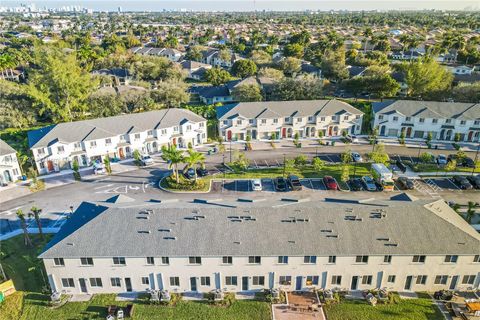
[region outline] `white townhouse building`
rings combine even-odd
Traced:
[[[304,290],[315,288],[353,290],[380,288],[398,291],[471,290],[480,286],[480,235],[442,200],[397,200],[377,200],[367,203],[348,203],[335,199],[320,203],[308,203],[280,208],[264,207],[223,208],[219,207],[189,208],[169,208],[163,207],[127,208],[112,204],[82,203],[38,257],[43,260],[52,290],[76,294],[143,292],[150,288],[180,293],[207,292],[218,289],[233,292],[255,292],[263,289]]]
[[[157,153],[163,145],[173,144],[180,148],[186,148],[190,143],[193,147],[204,144],[207,139],[207,125],[205,119],[186,109],[169,108],[161,110],[80,121],[57,124],[28,132],[29,145],[32,151],[39,173],[44,174],[70,168],[73,161],[77,161],[81,167],[88,166],[97,159],[102,160],[106,157],[120,159],[131,158],[135,149],[143,153]]]
[[[142,55],[158,56],[167,58],[168,59],[173,62],[177,62],[181,60],[183,56],[182,52],[176,49],[170,48],[166,48],[144,47],[135,47],[131,49],[131,53]]]
[[[10,146],[4,141],[0,139],[0,186],[13,182],[20,179],[22,173],[19,165],[16,153],[18,152]]]
[[[457,133],[460,134],[460,141],[476,142],[480,141],[480,104],[470,103],[439,102],[433,101],[422,101],[398,100],[373,103],[373,107],[374,119],[373,126],[378,127],[380,136],[399,137],[403,130],[406,138],[416,138],[423,139],[427,137],[429,132],[431,132],[434,140],[438,140],[453,141]]]
[[[245,140],[248,135],[253,139],[270,139],[274,133],[278,139],[293,138],[298,132],[299,138],[309,138],[318,137],[320,130],[325,137],[332,137],[341,136],[343,131],[352,134],[360,134],[362,125],[363,113],[347,103],[336,100],[306,100],[304,101],[278,101],[256,102],[245,102],[225,105],[217,108],[217,117],[219,121],[219,132],[225,140]]]

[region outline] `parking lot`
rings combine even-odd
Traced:
[[[212,192],[228,193],[247,192],[263,192],[272,193],[276,192],[273,179],[265,178],[261,179],[262,187],[262,191],[254,191],[252,187],[251,179],[244,179],[230,180],[226,179],[214,180],[212,182]],[[300,179],[304,191],[326,191],[327,189],[325,185],[321,179]]]

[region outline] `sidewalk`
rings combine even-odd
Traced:
[[[431,140],[432,150],[445,150],[456,151],[453,145],[454,141],[448,142],[443,141]],[[426,144],[425,139],[405,139],[405,143],[404,146],[408,148],[415,148],[428,149]],[[457,143],[461,148],[461,150],[466,151],[472,151],[476,152],[480,144],[471,142],[459,142]],[[383,143],[384,145],[397,146],[402,146],[400,143],[398,138],[378,137],[376,141]]]

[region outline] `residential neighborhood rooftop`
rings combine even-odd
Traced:
[[[0,156],[8,155],[14,153],[16,153],[16,150],[14,149],[4,141],[0,139]]]

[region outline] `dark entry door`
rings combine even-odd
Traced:
[[[351,290],[357,290],[358,286],[358,276],[353,276],[352,279],[351,286]]]
[[[197,284],[196,277],[190,277],[191,292],[192,291],[197,291]]]
[[[456,286],[457,286],[458,278],[460,276],[456,275],[452,277],[452,280],[450,285],[449,290],[455,290]]]
[[[132,292],[132,288],[131,279],[129,278],[125,278],[125,284],[127,293],[128,292]]]
[[[248,277],[242,277],[242,291],[247,291],[248,289]]]
[[[403,289],[407,290],[411,290],[412,280],[413,276],[407,276],[405,284],[405,288]]]
[[[297,291],[300,291],[302,288],[302,283],[303,277],[301,276],[297,276],[296,279],[296,285],[295,287]]]
[[[82,293],[87,293],[87,291],[86,280],[82,278],[79,279],[80,288]]]

